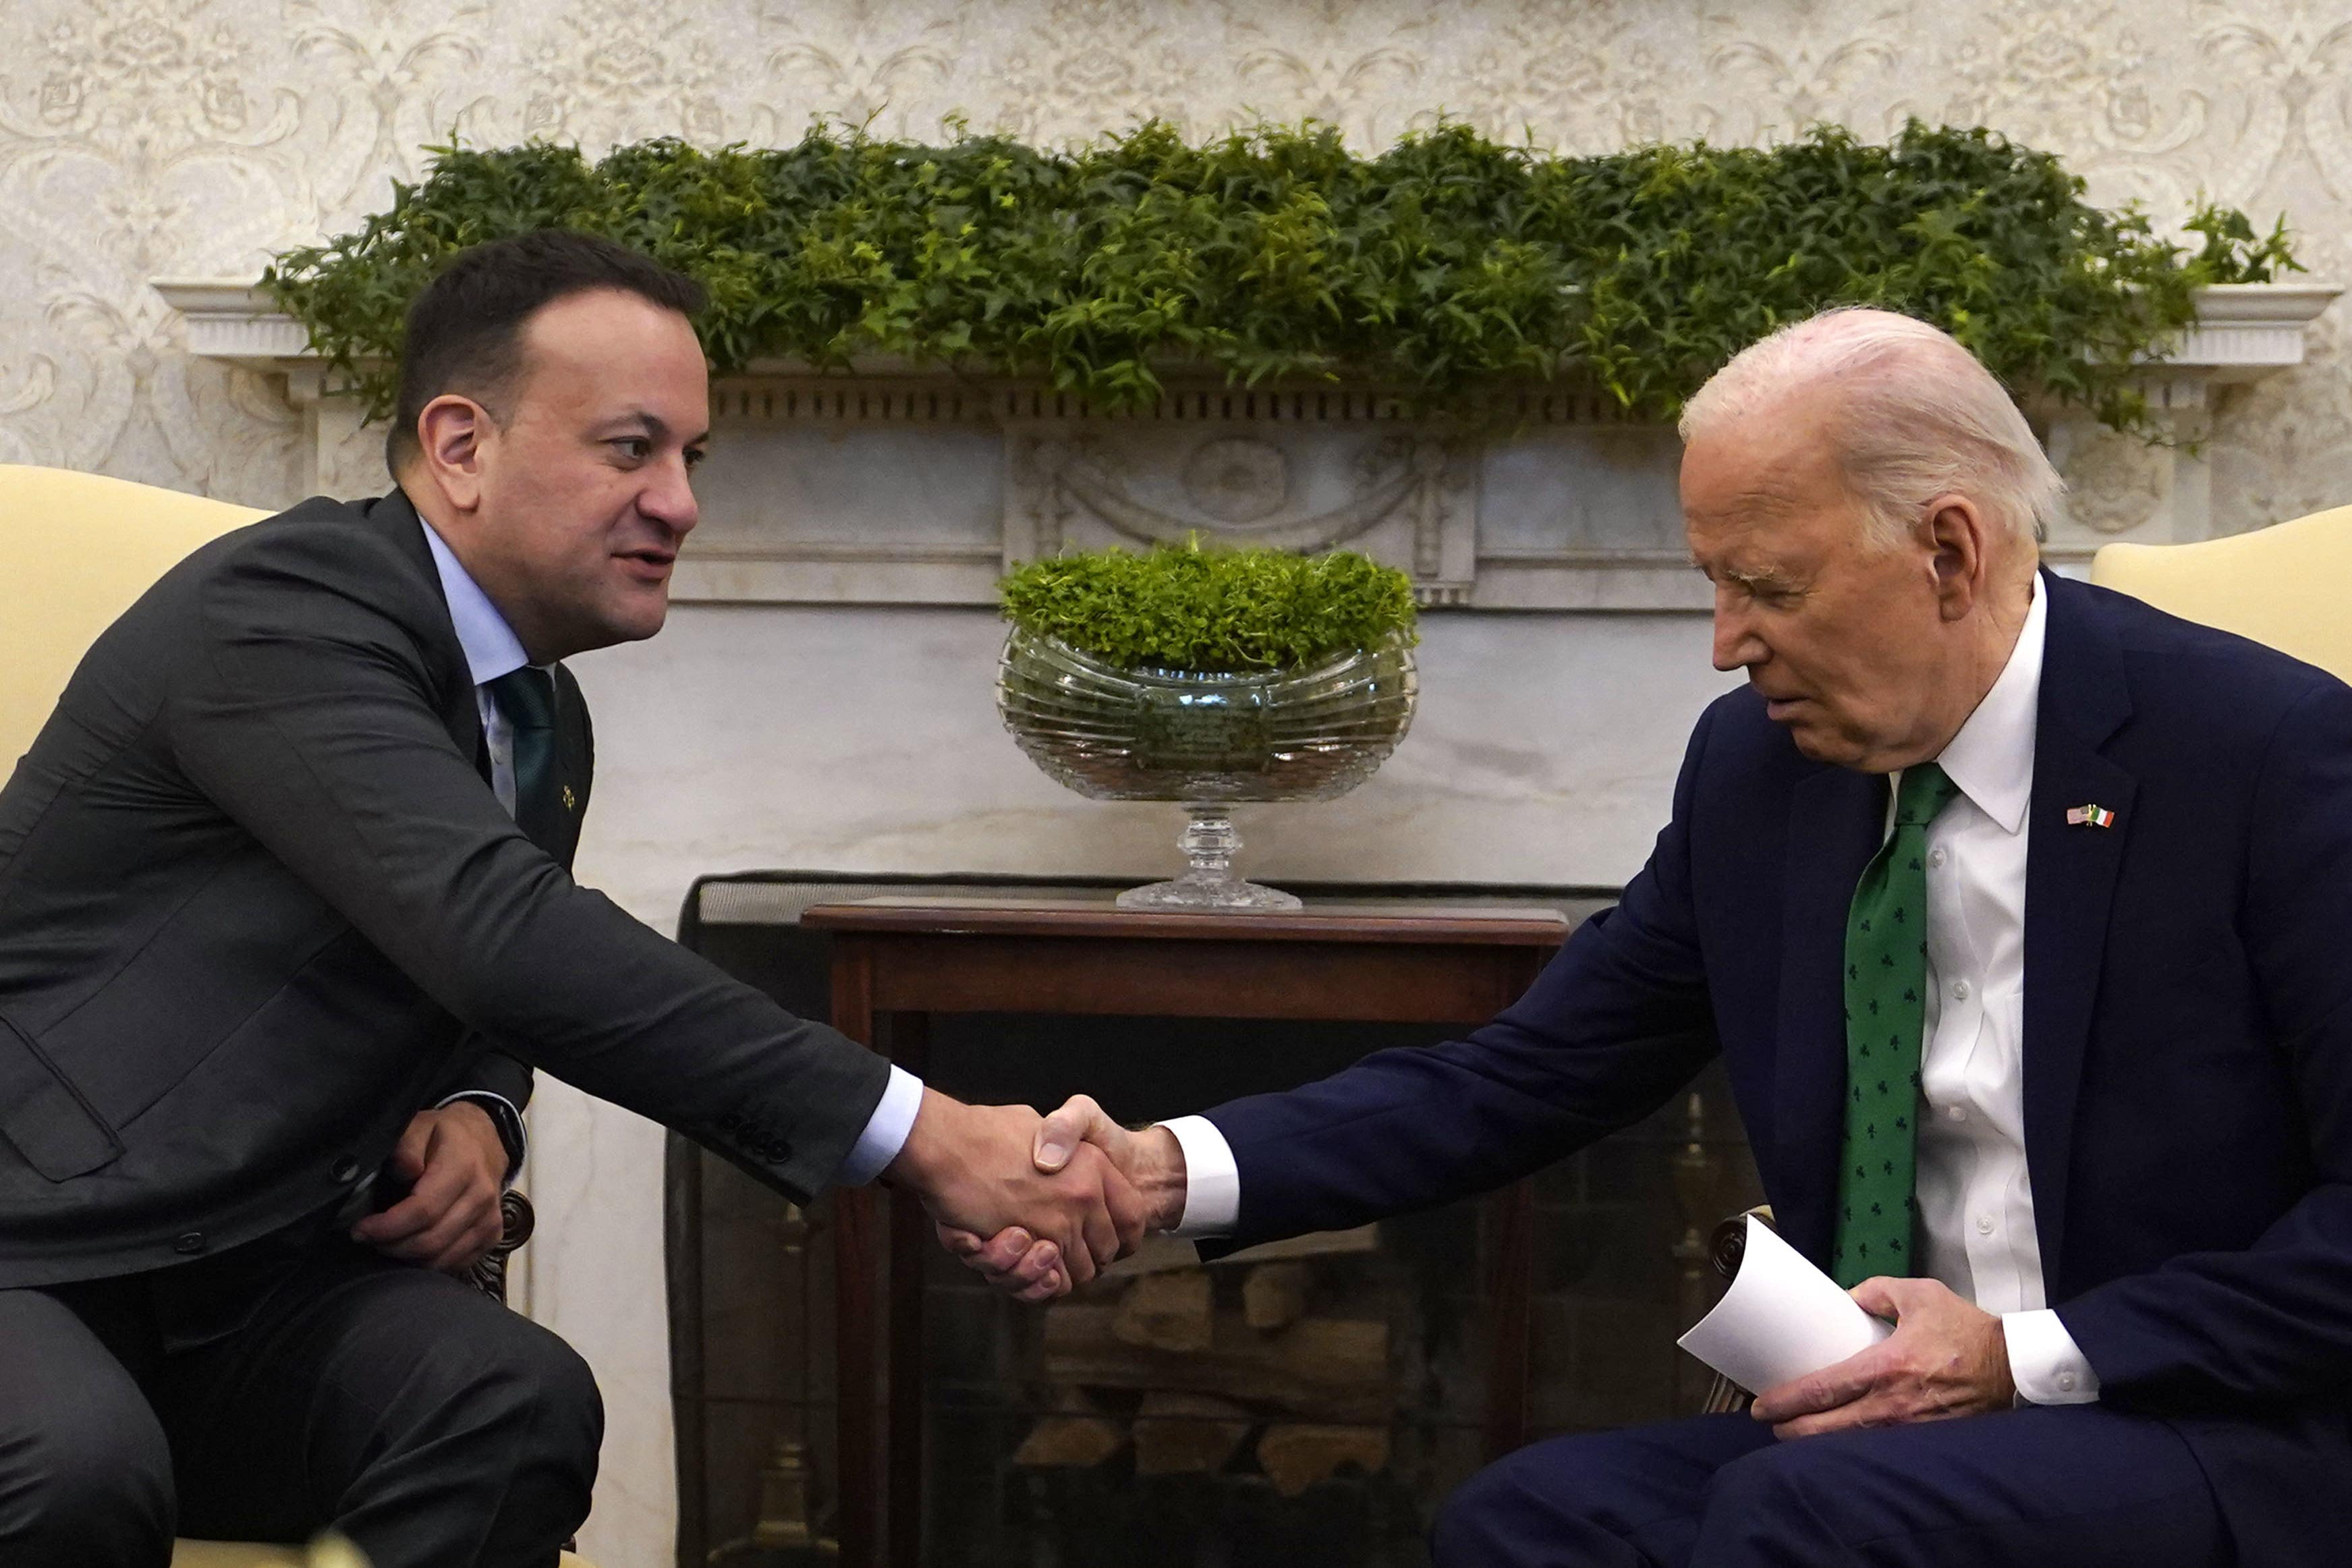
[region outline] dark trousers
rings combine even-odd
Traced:
[[[0,1291],[0,1563],[8,1568],[165,1568],[173,1535],[294,1542],[331,1526],[352,1538],[379,1568],[548,1568],[587,1513],[602,1430],[602,1406],[586,1364],[557,1337],[455,1279],[383,1259],[339,1237],[299,1247],[262,1244],[181,1269],[73,1286]]]
[[[2165,1423],[2091,1405],[2023,1409],[1978,1417],[1779,1441],[1746,1415],[1713,1416],[1536,1443],[1478,1473],[1448,1501],[1432,1538],[1437,1568],[2223,1568],[2233,1561],[2211,1491],[2189,1449]]]

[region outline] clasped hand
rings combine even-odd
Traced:
[[[353,1238],[394,1258],[451,1274],[463,1274],[500,1239],[503,1228],[501,1200],[509,1156],[495,1122],[480,1106],[463,1100],[418,1113],[410,1122],[389,1161],[390,1168],[410,1185],[408,1193],[394,1205],[361,1221],[352,1232]]]
[[[1173,1137],[1164,1127],[1134,1132],[1112,1121],[1091,1098],[1079,1094],[1035,1124],[1029,1153],[1034,1168],[1041,1173],[1057,1172],[1099,1158],[1126,1182],[1139,1206],[1139,1234],[1173,1228],[1181,1215],[1185,1186],[1182,1155]],[[1056,1237],[1017,1226],[992,1230],[986,1226],[961,1226],[942,1219],[938,1227],[940,1242],[992,1285],[1024,1301],[1037,1302],[1059,1296],[1093,1277],[1084,1259],[1071,1258]]]
[[[1847,1360],[1759,1394],[1750,1412],[1757,1419],[1772,1424],[1777,1437],[1799,1437],[1855,1427],[1899,1425],[2009,1409],[2016,1395],[2001,1321],[1934,1279],[1878,1278],[1863,1281],[1850,1294],[1866,1310],[1897,1323],[1889,1338]]]
[[[1062,1290],[1088,1280],[1139,1243],[1148,1215],[1134,1185],[1099,1145],[1073,1139],[1060,1158],[1048,1165],[1037,1158],[1047,1120],[1024,1106],[968,1106],[928,1089],[904,1149],[885,1173],[887,1179],[919,1194],[943,1237],[995,1237],[1024,1260],[1035,1253],[1031,1279],[1050,1272]]]

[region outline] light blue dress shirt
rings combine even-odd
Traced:
[[[488,683],[530,663],[527,654],[508,622],[429,523],[420,521],[471,677],[490,762],[492,789],[510,816],[516,808],[511,727],[489,690]],[[918,1078],[893,1064],[885,1094],[835,1176],[837,1184],[862,1185],[877,1177],[902,1150],[919,1108],[923,1084]],[[461,1100],[497,1102],[520,1127],[520,1113],[502,1097],[478,1089],[453,1096],[444,1105]]]

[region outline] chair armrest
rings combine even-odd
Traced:
[[[467,1272],[468,1282],[502,1304],[506,1302],[508,1259],[530,1239],[535,1228],[535,1210],[527,1197],[520,1190],[509,1189],[501,1197],[502,1237]]]

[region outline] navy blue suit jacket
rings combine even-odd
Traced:
[[[2336,1562],[2352,1545],[2352,687],[2260,646],[2168,616],[2127,597],[2044,574],[2048,617],[2029,825],[2023,1060],[2027,1152],[2048,1298],[2102,1380],[2105,1400],[2173,1419],[2200,1454],[2250,1563]],[[1619,906],[1580,927],[1519,1003],[1458,1043],[1378,1054],[1323,1082],[1213,1110],[1240,1168],[1239,1242],[1359,1223],[1496,1187],[1646,1115],[1721,1051],[1780,1230],[1807,1257],[1827,1263],[1845,1076],[1841,974],[1844,921],[1853,889],[1884,835],[1885,780],[1807,761],[1745,689],[1712,704],[1692,735],[1668,826]],[[2093,802],[2117,813],[2113,827],[2069,826],[2065,809]]]

